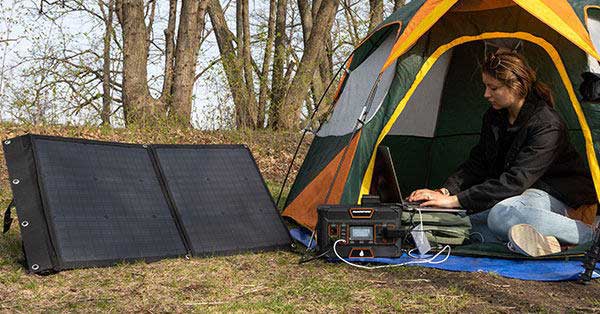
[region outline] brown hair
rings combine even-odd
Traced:
[[[546,84],[539,81],[536,73],[527,63],[521,55],[515,52],[507,51],[492,53],[488,54],[482,66],[482,71],[498,80],[502,83],[510,88],[520,96],[526,98],[532,91],[549,105],[554,107],[554,100],[551,89]]]

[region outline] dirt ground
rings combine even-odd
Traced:
[[[15,224],[9,233],[0,237],[0,312],[243,312],[387,312],[428,313],[434,312],[503,313],[526,312],[572,313],[585,312],[600,313],[600,280],[596,279],[587,285],[571,282],[535,282],[504,278],[494,274],[453,272],[417,267],[402,267],[369,271],[352,268],[346,265],[329,263],[320,260],[298,265],[299,255],[289,252],[274,252],[207,258],[171,259],[148,264],[144,263],[126,264],[106,268],[71,270],[48,276],[28,275],[24,267],[18,228]],[[266,180],[271,183],[272,192],[277,192],[296,144],[294,137],[260,134],[177,131],[150,138],[144,131],[124,131],[56,127],[42,128],[2,125],[0,131],[3,139],[28,132],[139,143],[248,143]],[[0,167],[0,205],[7,206],[11,197],[5,163],[2,155]],[[292,169],[297,171],[299,164]]]
[[[506,278],[491,274],[477,273],[462,273],[426,269],[417,271],[422,273],[422,277],[430,278],[430,285],[416,287],[417,291],[423,291],[430,294],[440,287],[456,287],[467,292],[481,300],[481,303],[474,302],[469,307],[469,311],[476,312],[484,311],[491,308],[504,312],[557,312],[561,313],[572,312],[590,312],[595,313],[600,312],[600,283],[596,280],[587,285],[580,284],[575,282],[540,282],[526,281]]]

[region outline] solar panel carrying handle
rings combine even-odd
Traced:
[[[9,231],[13,221],[13,219],[11,216],[11,210],[14,204],[14,200],[13,198],[7,207],[4,213],[4,217],[3,222],[4,222],[3,227],[3,233],[7,233]]]

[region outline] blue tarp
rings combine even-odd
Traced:
[[[409,264],[451,271],[478,272],[477,271],[497,274],[504,277],[526,280],[543,281],[562,281],[577,280],[584,269],[581,261],[553,260],[522,260],[481,257],[475,257],[457,256],[451,255],[445,262],[438,264]],[[416,260],[406,255],[397,258],[353,258],[351,262],[364,262],[386,264],[400,264]],[[297,228],[289,231],[293,238],[306,246],[308,245],[311,235],[307,230]],[[600,264],[598,264],[592,278],[600,278]],[[442,253],[436,260],[442,260],[446,254]],[[316,243],[312,242],[311,248],[315,247]],[[431,257],[431,255],[423,257],[426,258]]]

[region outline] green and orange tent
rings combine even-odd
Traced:
[[[318,130],[288,195],[283,215],[313,230],[317,219],[317,206],[321,204],[359,204],[362,195],[369,193],[377,147],[382,144],[390,147],[401,188],[405,193],[419,187],[438,187],[468,155],[471,148],[478,140],[482,116],[489,105],[483,97],[484,88],[481,81],[480,66],[487,50],[499,47],[518,49],[538,72],[538,77],[553,88],[557,109],[567,123],[572,141],[588,162],[598,195],[600,195],[600,173],[598,165],[600,150],[600,103],[581,103],[578,88],[582,81],[581,73],[588,71],[600,72],[599,56],[595,46],[600,48],[600,0],[413,0],[385,20],[353,51],[341,80],[330,117]]]

